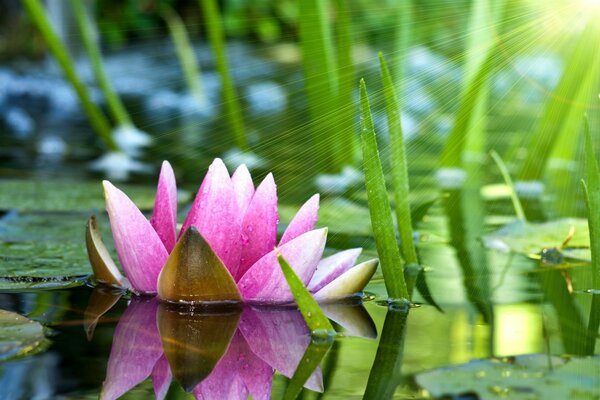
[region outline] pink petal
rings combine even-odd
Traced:
[[[256,262],[238,282],[238,287],[245,301],[257,303],[284,303],[294,301],[278,262],[275,249]],[[327,229],[325,228],[305,233],[285,244],[278,249],[305,285],[309,282],[320,259],[325,246]]]
[[[177,205],[177,193],[175,177],[172,167],[166,160],[162,165],[158,183],[153,213],[150,221],[164,245],[167,251],[171,253],[176,241],[176,227]]]
[[[152,373],[152,378],[153,386],[155,394],[157,400],[161,400],[164,399],[169,389],[172,379],[172,375],[168,361],[164,353],[154,366]]]
[[[319,194],[315,194],[301,207],[287,227],[280,241],[279,246],[280,246],[302,234],[315,228],[318,216],[319,202]]]
[[[197,399],[238,399],[243,400],[247,399],[249,394],[256,400],[270,399],[271,387],[274,371],[269,365],[251,351],[242,334],[238,331],[234,336],[226,353],[212,372],[207,378],[194,388],[193,392]]]
[[[254,186],[251,175],[247,168],[245,164],[241,164],[236,170],[232,176],[232,181],[241,216],[244,215],[249,204],[255,191]]]
[[[194,225],[206,240],[228,269],[232,276],[236,276],[241,252],[240,245],[241,223],[242,218],[239,212],[236,198],[231,179],[223,162],[219,159],[215,159],[211,165],[202,183],[179,235],[180,237],[188,229],[190,225]]]
[[[150,223],[129,198],[121,191],[107,181],[103,181],[107,209],[110,219],[112,233],[117,253],[122,267],[127,277],[134,288],[139,291],[151,293],[155,293],[158,276],[168,256],[167,252],[160,238]]]
[[[273,368],[285,376],[291,379],[311,340],[310,333],[300,313],[296,309],[277,310],[266,308],[259,309],[251,307],[246,307],[242,314],[239,328],[252,351]],[[309,389],[322,392],[323,388],[321,368],[317,367],[305,385]]]
[[[276,186],[272,174],[269,174],[258,187],[247,209],[242,225],[241,243],[242,245],[240,263],[236,279],[238,281],[250,267],[263,256],[273,250],[276,244],[278,219]]]
[[[360,248],[343,251],[335,254],[320,261],[310,282],[307,288],[313,293],[317,291],[352,267],[363,249]]]
[[[157,361],[163,353],[161,341],[156,324],[156,315],[157,303],[154,299],[149,301],[145,300],[134,299],[122,315],[114,333],[111,351],[108,361],[107,372],[101,395],[101,399],[116,399],[149,377]]]

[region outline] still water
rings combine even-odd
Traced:
[[[10,135],[2,137],[2,179],[0,232],[2,265],[8,279],[1,280],[0,308],[13,311],[45,325],[48,344],[40,353],[0,363],[0,399],[90,398],[149,398],[153,396],[177,399],[196,396],[208,399],[284,397],[303,385],[301,398],[425,398],[449,393],[467,398],[600,398],[598,356],[592,357],[598,336],[587,331],[593,294],[586,292],[591,270],[587,262],[569,262],[559,251],[555,257],[539,257],[539,252],[557,247],[569,234],[569,228],[546,234],[527,251],[484,238],[515,218],[505,191],[498,195],[490,184],[501,182],[497,170],[483,157],[467,171],[468,179],[461,187],[449,188],[435,180],[433,168],[456,106],[438,87],[460,87],[460,69],[419,47],[412,52],[409,67],[416,71],[413,92],[417,99],[407,105],[405,128],[411,139],[408,149],[414,205],[437,200],[418,221],[418,249],[427,273],[418,281],[414,308],[388,307],[380,272],[367,287],[363,304],[340,304],[323,307],[339,333],[332,342],[312,338],[295,308],[246,307],[226,310],[180,309],[145,298],[133,298],[91,285],[83,276],[90,272],[85,255],[83,228],[90,213],[98,214],[107,240],[108,234],[98,179],[103,174],[87,172],[85,166],[100,153],[88,144],[91,139],[68,96],[56,107],[52,82],[39,86],[35,73],[10,70],[12,84],[2,96],[21,99],[2,109],[4,125],[12,120]],[[237,77],[245,89],[245,105],[256,149],[253,170],[260,174],[273,169],[279,185],[280,204],[294,211],[311,192],[322,192],[321,226],[329,226],[328,251],[363,246],[366,257],[375,255],[360,172],[350,169],[338,176],[315,175],[323,166],[311,159],[299,133],[305,107],[293,94],[301,90],[298,69],[263,60],[243,47],[238,56],[246,67]],[[215,115],[189,113],[181,89],[173,85],[158,90],[140,72],[134,77],[122,77],[121,92],[134,110],[135,121],[155,137],[155,143],[141,157],[151,164],[156,157],[171,159],[187,192],[186,205],[212,156],[225,154],[230,165],[241,161],[221,135],[223,122]],[[530,127],[542,98],[538,92],[514,84],[508,97],[506,83],[516,71],[500,71],[493,84],[498,107],[491,111],[489,147],[508,150],[518,142],[516,131]],[[525,205],[532,221],[582,215],[582,200],[556,201],[565,190],[577,193],[578,179],[552,180],[554,198],[537,200]],[[124,59],[131,70],[175,73],[164,52],[139,49],[141,56],[116,55],[112,67],[115,76]],[[15,108],[25,112],[33,100],[48,105],[37,114],[15,120]],[[30,274],[40,278],[67,276],[66,281],[24,281],[14,278]],[[553,68],[535,84],[551,87],[558,76]],[[570,374],[552,375],[582,360],[590,363]],[[362,71],[368,77],[377,67],[366,58]],[[132,181],[149,184],[154,178],[134,174]],[[427,62],[437,65],[436,75],[428,75]],[[549,390],[553,378],[565,391]],[[16,177],[34,178],[34,184],[14,181]],[[282,227],[289,221],[289,212],[281,211]],[[385,119],[376,115],[376,122],[385,133]],[[213,76],[208,72],[205,79],[209,93]],[[263,68],[248,68],[252,61]]]

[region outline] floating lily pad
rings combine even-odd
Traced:
[[[77,276],[51,277],[47,278],[27,276],[22,277],[4,278],[0,278],[0,291],[3,292],[41,290],[67,289],[84,285],[87,281],[87,276]]]
[[[476,398],[483,400],[503,397],[517,400],[556,399],[597,399],[600,395],[600,356],[566,359],[540,354],[533,354],[501,360],[494,359],[473,361],[465,364],[433,370],[416,375],[416,382],[434,397],[449,396],[457,396],[461,394],[476,394]]]
[[[25,288],[30,285],[49,287],[61,287],[65,284],[72,285],[74,281],[63,277],[79,277],[83,275],[89,275],[91,271],[85,247],[85,223],[89,216],[89,213],[64,213],[42,212],[38,213],[18,212],[11,212],[0,219],[0,261],[2,265],[0,272],[0,278],[20,278],[21,282],[3,279],[0,283],[0,289],[12,289]],[[110,238],[109,225],[105,216],[99,216],[101,226],[104,230],[105,237]],[[56,278],[60,278],[43,282],[36,278]]]
[[[31,180],[0,180],[0,210],[6,210],[15,209],[23,211],[76,211],[101,209],[105,208],[102,186],[99,181],[91,182],[86,182],[50,180],[39,181]],[[133,200],[140,209],[149,210],[153,207],[156,188],[150,185],[146,186],[134,185],[118,185]],[[179,200],[184,202],[189,200],[190,192],[178,192]]]
[[[508,224],[502,227],[496,231],[484,237],[484,244],[489,248],[504,251],[511,251],[527,255],[536,254],[540,253],[543,249],[554,248],[559,248],[569,235],[571,230],[574,229],[574,233],[572,238],[568,242],[567,248],[589,248],[589,234],[587,220],[583,219],[568,218],[542,223],[532,223],[519,221]],[[566,251],[564,256],[568,256]]]
[[[48,341],[45,337],[42,325],[25,317],[15,313],[4,310],[0,310],[0,361],[4,361],[34,354],[44,350],[48,346]]]

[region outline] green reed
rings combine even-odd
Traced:
[[[194,98],[200,107],[206,105],[206,96],[204,92],[201,77],[201,71],[198,63],[187,31],[183,22],[177,12],[166,4],[163,4],[160,10],[161,15],[166,23],[180,63],[189,92]]]
[[[93,29],[93,22],[86,11],[84,2],[77,0],[69,0],[82,38],[83,44],[90,62],[94,76],[106,100],[110,114],[116,123],[123,126],[132,126],[133,124],[120,98],[111,84],[105,69],[100,50],[97,44],[97,36]]]
[[[231,75],[226,51],[225,36],[221,17],[216,0],[199,0],[200,6],[203,12],[208,36],[215,59],[218,72],[221,80],[226,117],[233,135],[234,140],[237,146],[243,150],[248,150],[249,145],[244,126],[243,117],[239,100]]]
[[[409,200],[409,182],[408,169],[406,159],[404,138],[401,124],[400,107],[396,95],[393,81],[388,68],[383,57],[382,53],[379,53],[379,59],[385,99],[391,150],[390,159],[391,175],[394,192],[395,208],[399,233],[400,233],[402,256],[407,264],[419,264],[418,258],[413,239],[412,220]]]
[[[380,262],[388,295],[391,299],[409,299],[410,297],[405,281],[402,266],[402,261],[397,243],[385,179],[378,149],[376,135],[372,120],[371,113],[365,82],[361,78],[360,85],[361,138],[363,157],[363,163],[370,216],[376,247],[380,258]]]
[[[65,77],[74,89],[93,128],[99,137],[110,151],[118,151],[119,147],[113,138],[110,123],[97,106],[92,101],[87,89],[77,74],[74,63],[65,47],[54,30],[46,17],[44,9],[38,0],[23,0],[23,4],[28,14],[40,32],[48,46],[49,49],[57,61],[63,72]]]

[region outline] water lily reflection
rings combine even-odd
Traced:
[[[183,308],[153,299],[135,297],[123,314],[116,328],[101,397],[105,399],[116,399],[150,377],[158,400],[164,398],[172,381],[176,381],[186,390],[199,399],[247,399],[249,395],[254,399],[270,399],[273,377],[276,371],[289,378],[293,376],[304,354],[311,342],[311,337],[301,315],[297,310],[289,308],[264,308],[246,307],[242,309],[201,311],[191,308]],[[376,334],[374,323],[361,305],[328,305],[329,311],[348,333],[373,338]],[[321,369],[317,366],[303,386],[321,393],[324,389]]]

